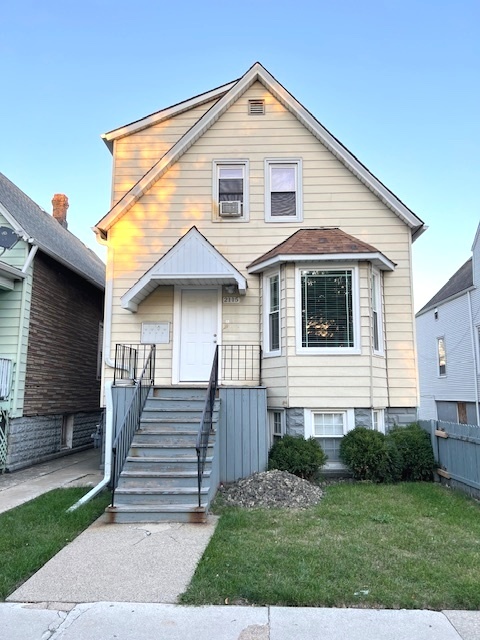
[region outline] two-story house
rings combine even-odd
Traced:
[[[113,155],[112,209],[96,224],[96,233],[108,249],[105,328],[105,352],[113,362],[116,344],[156,343],[157,361],[155,383],[172,389],[207,385],[216,346],[220,350],[219,387],[258,386],[266,390],[269,437],[286,433],[317,437],[334,467],[338,462],[339,443],[346,432],[358,424],[381,430],[391,425],[409,423],[416,418],[418,398],[412,296],[412,242],[424,231],[424,224],[258,62],[239,79],[107,133],[103,136]],[[256,444],[251,441],[238,455],[245,458]],[[105,367],[105,381],[112,380],[113,368]],[[235,429],[248,429],[248,418]],[[248,378],[242,374],[246,368],[255,372]]]
[[[56,194],[53,199],[53,216],[44,211],[4,175],[0,173],[0,469],[13,470],[92,446],[92,435],[101,418],[100,401],[101,340],[105,278],[105,266],[97,255],[89,249],[67,229],[68,200],[64,194]]]
[[[416,322],[420,395],[419,417],[426,420],[430,419],[458,423],[480,425],[479,388],[480,380],[479,347],[480,325],[480,225],[472,247],[472,255],[449,280],[416,315]]]

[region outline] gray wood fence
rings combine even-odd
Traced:
[[[244,387],[240,388],[222,387],[220,391],[220,414],[218,440],[219,480],[223,483],[233,482],[241,478],[245,478],[256,472],[266,470],[268,461],[269,437],[267,418],[267,410],[266,389],[262,387]]]
[[[430,420],[428,421],[420,421],[420,426],[430,433],[435,459],[438,465],[437,472],[439,476],[453,486],[475,497],[480,497],[480,426]]]

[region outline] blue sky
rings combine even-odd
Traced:
[[[430,227],[414,246],[415,308],[420,308],[468,258],[480,217],[480,0],[358,0],[275,2],[267,0],[180,2],[105,0],[74,2],[17,0],[0,8],[0,70],[2,82],[0,105],[0,170],[48,212],[54,192],[66,193],[70,199],[69,229],[101,254],[90,228],[110,209],[111,157],[100,134],[240,77],[257,59],[356,156]]]

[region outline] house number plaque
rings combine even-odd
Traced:
[[[223,296],[223,303],[226,304],[239,304],[240,302],[240,297],[238,296]]]

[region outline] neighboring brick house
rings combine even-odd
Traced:
[[[100,375],[102,324],[105,280],[105,268],[99,257],[67,230],[66,216],[68,205],[67,197],[58,193],[53,200],[53,217],[45,212],[4,176],[0,174],[0,468],[14,470],[52,457],[84,448],[92,445],[92,435],[100,419]]]

